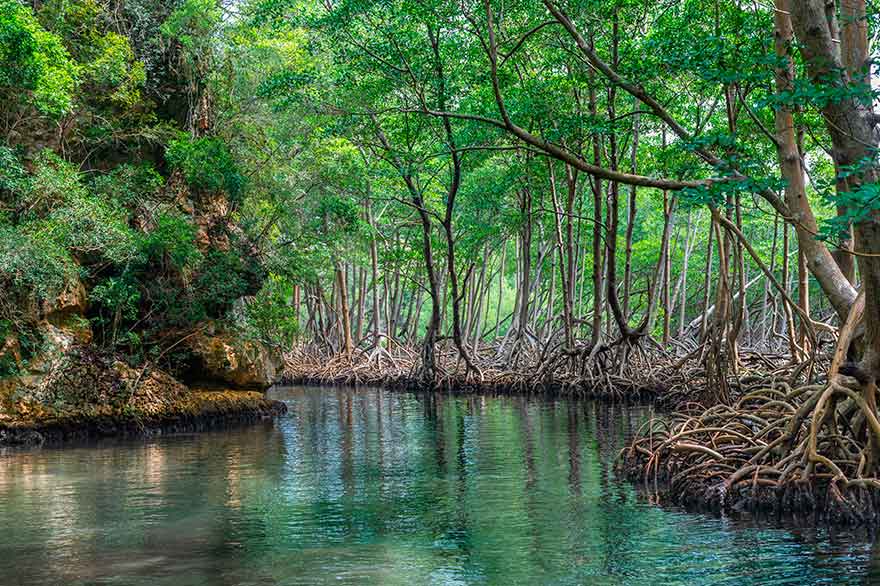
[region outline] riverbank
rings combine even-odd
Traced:
[[[255,390],[240,390],[231,385],[213,387],[187,386],[166,372],[150,364],[133,367],[114,356],[84,346],[72,348],[42,373],[0,378],[0,445],[36,445],[111,436],[145,436],[167,433],[198,431],[219,426],[257,421],[283,414],[286,409],[283,403],[267,399],[262,392]]]
[[[216,428],[247,424],[269,419],[287,413],[283,402],[267,399],[262,392],[253,391],[201,389],[188,389],[170,401],[157,401],[149,404],[131,405],[96,404],[73,409],[60,409],[21,405],[12,412],[0,413],[0,446],[32,446],[111,437],[145,437],[168,434],[198,432]]]

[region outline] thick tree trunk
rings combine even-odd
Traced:
[[[819,0],[803,0],[791,3],[791,20],[800,42],[800,49],[813,83],[830,84],[841,91],[843,97],[823,104],[822,112],[833,145],[832,154],[838,167],[856,168],[856,172],[847,177],[845,188],[850,192],[858,191],[865,185],[877,183],[878,173],[875,163],[863,163],[874,160],[878,140],[872,104],[861,101],[854,89],[858,89],[859,77],[852,79],[840,52],[839,36],[835,11],[827,11],[827,2]],[[880,211],[874,209],[855,224],[855,248],[859,251],[858,263],[865,300],[864,321],[865,325],[864,350],[860,366],[872,389],[880,371]],[[862,29],[859,33],[852,32],[847,48],[848,53],[862,53],[863,23],[859,22],[852,25]],[[847,2],[847,10],[862,11],[864,2]]]
[[[841,319],[845,317],[856,296],[855,290],[826,246],[814,237],[819,230],[815,217],[806,197],[804,171],[797,143],[792,108],[783,105],[776,109],[776,123],[777,145],[782,175],[786,181],[785,198],[795,226],[799,247],[803,250],[809,267]],[[821,0],[777,0],[774,13],[776,55],[787,62],[787,66],[775,69],[777,92],[791,91],[794,77],[794,65],[789,53],[793,38],[792,21],[796,19],[804,57],[808,62],[813,79],[828,73],[828,64],[818,65],[817,60],[829,59],[828,63],[835,62],[841,67],[838,50],[831,36],[825,13],[825,2]],[[833,116],[828,120],[832,136],[842,134],[834,131],[832,127],[842,124],[839,128],[850,128],[847,115],[839,112],[847,108],[841,103],[834,102],[825,108],[826,116]],[[865,107],[855,111],[855,118],[861,119],[866,116]],[[850,157],[836,154],[837,163]],[[863,132],[868,140],[873,140],[870,132]],[[848,104],[853,100],[843,100]],[[835,150],[839,149],[835,140]],[[861,123],[868,123],[868,118]]]
[[[870,83],[870,67],[868,49],[868,33],[867,26],[866,5],[864,0],[840,0],[841,27],[840,36],[842,57],[852,82],[866,86]],[[833,251],[833,256],[844,274],[851,283],[855,283],[855,262],[852,253],[852,232],[850,228],[848,237],[842,239],[837,249]],[[843,179],[839,179],[836,183],[836,187],[839,193],[847,191],[847,182]],[[838,217],[846,214],[847,210],[845,206],[839,205],[837,209]]]

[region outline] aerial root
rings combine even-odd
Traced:
[[[641,480],[659,496],[683,503],[694,503],[720,510],[745,508],[786,512],[818,512],[845,522],[863,522],[876,519],[880,511],[880,426],[875,409],[877,388],[873,385],[862,389],[854,379],[835,375],[826,384],[792,387],[785,381],[752,381],[735,404],[710,407],[686,406],[669,417],[655,418],[645,423],[627,448],[621,452],[618,465],[629,478]]]
[[[522,393],[551,391],[581,396],[594,396],[621,400],[657,398],[672,406],[692,396],[693,388],[692,381],[701,381],[699,369],[691,365],[683,366],[678,357],[653,348],[647,349],[632,345],[625,353],[619,344],[581,345],[574,349],[557,347],[540,349],[524,347],[519,350],[517,364],[513,366],[502,351],[492,345],[484,345],[470,353],[472,366],[467,366],[454,347],[439,345],[435,353],[435,370],[432,380],[425,382],[420,350],[394,344],[391,349],[378,346],[356,351],[350,357],[331,353],[314,346],[295,348],[285,355],[284,383],[349,384],[414,388],[428,387],[454,391],[518,392]]]

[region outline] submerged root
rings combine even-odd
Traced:
[[[719,510],[744,509],[784,512],[816,512],[846,523],[873,521],[880,513],[880,422],[876,417],[876,386],[862,388],[854,379],[836,375],[824,384],[792,388],[786,381],[754,381],[743,390],[741,397],[734,405],[719,405],[706,409],[697,406],[679,411],[668,417],[651,419],[641,428],[628,448],[622,450],[619,465],[627,476],[643,481],[655,495],[680,503],[695,503]]]

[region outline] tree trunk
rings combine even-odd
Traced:
[[[668,237],[663,240],[663,248],[660,255],[664,259],[663,266],[662,288],[661,292],[663,311],[662,342],[665,347],[669,342],[670,334],[671,312],[672,312],[670,291],[671,287],[671,258],[669,241]],[[663,197],[665,221],[665,226],[670,225],[673,211],[672,208],[673,204],[669,199],[668,192],[664,192]]]
[[[635,185],[630,185],[627,211],[627,224],[625,232],[624,290],[623,295],[623,315],[627,320],[630,316],[630,300],[632,284],[632,263],[634,226],[636,217],[637,189]],[[637,152],[639,140],[639,114],[635,113],[633,117],[633,134],[630,158],[630,173],[637,173]],[[639,102],[634,98],[633,109],[638,113]],[[664,206],[668,192],[664,191]]]
[[[573,326],[573,313],[572,290],[570,278],[572,270],[572,265],[571,220],[569,215],[568,226],[565,243],[563,236],[563,213],[560,206],[553,162],[548,160],[548,167],[551,185],[551,195],[554,208],[554,221],[556,244],[560,274],[560,285],[563,295],[563,324],[566,348],[571,349],[575,348]],[[570,210],[573,200],[571,181],[569,179],[569,195],[566,208]],[[552,293],[551,295],[551,309],[548,313],[548,319],[552,314]]]
[[[378,253],[377,249],[375,221],[372,214],[372,208],[369,198],[366,203],[366,210],[368,222],[371,228],[370,245],[371,279],[372,301],[372,315],[373,313],[372,326],[373,344],[378,347],[380,344],[380,307],[378,283],[379,283],[378,264]]]
[[[353,351],[352,335],[348,299],[347,283],[345,274],[341,264],[337,261],[335,264],[336,272],[337,285],[339,293],[339,320],[341,321],[343,338],[343,349],[346,357],[350,358]]]
[[[799,246],[804,252],[808,265],[840,318],[844,319],[856,296],[855,290],[825,245],[814,237],[818,230],[817,222],[806,197],[803,166],[797,144],[793,115],[790,107],[782,105],[776,109],[775,122],[778,153],[782,175],[786,181],[785,196],[795,227]],[[825,2],[821,0],[776,0],[774,15],[776,55],[788,64],[775,70],[777,92],[792,91],[794,75],[794,64],[789,54],[793,39],[792,21],[796,19],[804,57],[809,66],[811,76],[815,79],[830,73],[829,64],[835,62],[841,66],[837,49],[826,20]],[[853,101],[848,99],[840,103],[829,104],[823,111],[828,121],[836,152],[835,159],[838,164],[852,164],[859,160],[839,152],[840,132],[833,127],[842,124],[839,128],[850,128],[845,104]],[[861,132],[868,141],[873,140],[866,108],[852,108],[853,119],[869,126]],[[864,148],[856,148],[857,153],[864,153]],[[847,137],[844,142],[850,144],[851,140]],[[827,58],[827,63],[817,64]]]
[[[705,266],[705,275],[702,308],[699,339],[703,341],[707,332],[709,302],[711,290],[712,276],[712,261],[714,221],[714,217],[710,219],[709,232],[707,240],[707,246]]]

